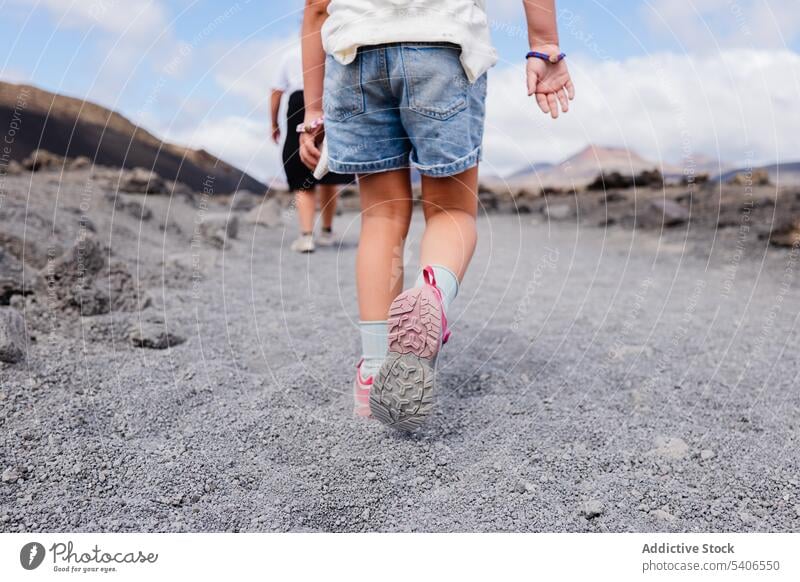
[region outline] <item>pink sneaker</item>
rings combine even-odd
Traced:
[[[427,266],[423,271],[425,284],[402,293],[392,303],[389,313],[389,351],[373,385],[369,401],[373,416],[385,424],[401,430],[412,431],[419,427],[430,414],[434,401],[436,359],[441,346],[450,338],[441,293],[436,284],[433,268]]]
[[[363,379],[361,373],[361,367],[363,363],[363,358],[357,365],[355,382],[354,383],[354,415],[361,417],[370,417],[371,415],[369,402],[371,389],[372,389],[374,379],[371,375],[368,379]]]

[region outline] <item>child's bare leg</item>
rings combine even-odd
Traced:
[[[320,184],[318,187],[320,195],[321,219],[321,225],[323,229],[330,230],[332,227],[337,205],[338,186],[334,185],[324,185]]]
[[[295,201],[301,234],[308,234],[312,232],[316,207],[316,198],[314,189],[308,190],[298,190],[295,195]]]
[[[414,288],[407,290],[393,302],[386,326],[387,352],[370,391],[370,411],[382,422],[402,430],[415,430],[430,413],[435,393],[435,372],[437,357],[442,344],[448,340],[449,332],[445,313],[458,292],[459,280],[463,275],[471,259],[476,244],[477,182],[477,169],[471,169],[455,177],[441,178],[423,178],[423,205],[426,222],[422,243],[421,259],[424,267],[432,267],[433,273],[427,269],[421,274]],[[429,285],[433,281],[431,273],[435,279],[436,290]]]
[[[390,305],[403,288],[403,250],[409,227],[412,209],[410,178],[408,170],[397,170],[389,172],[360,176],[359,183],[362,209],[360,239],[357,258],[357,279],[362,349],[361,377],[368,378],[376,375],[388,350],[388,336],[387,319]]]
[[[426,224],[421,246],[421,263],[423,267],[429,265],[445,267],[453,273],[459,281],[463,278],[474,252],[477,240],[476,219],[478,204],[477,192],[478,176],[478,168],[474,167],[458,175],[445,178],[422,177],[423,205]]]
[[[404,169],[389,172],[360,176],[359,181],[362,211],[360,239],[357,258],[357,280],[360,317],[362,321],[386,320],[390,304],[401,291],[403,282],[403,250],[410,223],[412,206],[409,172]]]

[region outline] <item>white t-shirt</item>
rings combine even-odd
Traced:
[[[299,46],[293,47],[284,54],[278,68],[277,72],[273,81],[273,90],[283,91],[286,95],[290,95],[295,92],[303,90],[303,74],[301,50]]]
[[[331,0],[328,10],[329,16],[322,28],[323,45],[327,53],[343,64],[348,64],[354,60],[359,47],[398,42],[449,42],[462,46],[461,62],[469,79],[472,83],[497,62],[497,55],[491,43],[490,32],[485,7],[485,0]]]

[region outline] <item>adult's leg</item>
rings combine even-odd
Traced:
[[[404,169],[387,172],[358,176],[362,210],[360,239],[357,257],[357,280],[360,320],[365,321],[379,321],[386,320],[391,303],[402,290],[403,280],[403,252],[412,214],[412,197],[409,170]]]
[[[473,255],[477,241],[476,222],[478,203],[477,191],[478,183],[478,170],[477,166],[455,176],[442,178],[422,177],[423,205],[426,226],[421,245],[421,266],[436,265],[445,267],[454,273],[459,281],[463,278]]]
[[[321,218],[322,228],[328,230],[332,229],[333,222],[336,211],[338,195],[338,185],[328,185],[320,184],[318,187],[320,195]]]
[[[299,190],[295,194],[296,208],[301,234],[309,234],[313,232],[313,228],[316,205],[316,200],[315,189]]]

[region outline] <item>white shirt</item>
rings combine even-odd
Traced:
[[[299,46],[292,48],[286,52],[282,58],[275,77],[273,81],[273,90],[277,90],[289,95],[295,92],[303,90],[303,74],[301,50]]]
[[[400,42],[451,42],[462,47],[461,62],[469,79],[472,83],[497,62],[497,55],[491,43],[489,26],[485,8],[485,0],[331,0],[328,8],[329,16],[322,28],[323,45],[327,53],[343,64],[350,64],[355,59],[358,47]]]

